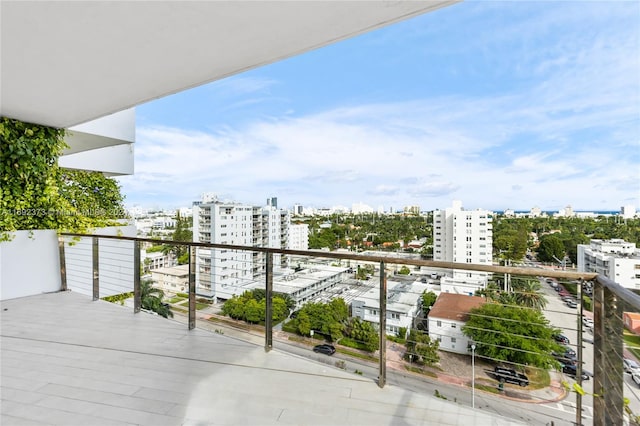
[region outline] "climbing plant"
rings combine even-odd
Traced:
[[[22,230],[53,229],[64,231],[84,232],[94,227],[105,226],[113,223],[113,219],[123,216],[122,202],[123,198],[116,182],[100,173],[62,170],[58,165],[58,158],[67,146],[64,140],[65,130],[0,117],[0,241],[11,240],[11,231]]]

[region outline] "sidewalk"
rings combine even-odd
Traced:
[[[556,402],[562,400],[567,396],[567,392],[562,383],[562,378],[557,372],[550,372],[551,378],[550,386],[540,389],[528,389],[510,385],[505,385],[504,391],[493,395],[523,402],[534,403],[543,403]],[[466,361],[463,365],[457,364],[454,369],[464,376],[453,375],[436,369],[429,370],[436,375],[436,380],[447,383],[471,388],[471,367]],[[389,368],[411,374],[420,377],[420,373],[413,373],[403,368],[406,364],[402,357],[404,349],[401,345],[388,341],[387,344],[387,357]],[[477,387],[478,385],[493,386],[497,386],[493,381],[484,376],[479,377],[476,373],[476,391],[488,392],[482,389]],[[482,371],[485,366],[481,363],[477,363],[476,367],[477,371]]]

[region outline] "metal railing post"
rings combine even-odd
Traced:
[[[95,235],[92,239],[92,260],[93,282],[92,290],[93,296],[93,301],[99,300],[99,239]]]
[[[623,379],[623,346],[621,333],[623,326],[621,305],[612,291],[596,279],[594,286],[594,386],[594,413],[593,422],[594,426],[619,425],[623,424],[624,410]]]
[[[141,273],[140,250],[140,241],[136,240],[134,243],[133,251],[134,277],[133,275],[134,281],[133,285],[134,289],[134,313],[139,313],[141,309]]]
[[[381,389],[386,385],[386,328],[387,306],[387,283],[385,267],[385,262],[380,262],[380,315],[379,322],[380,326],[379,333],[379,376],[378,385]]]
[[[265,299],[266,304],[265,315],[265,352],[269,352],[273,346],[273,314],[272,316],[273,307],[273,253],[268,252],[266,258],[266,268]]]
[[[189,259],[189,279],[188,318],[188,329],[191,330],[195,328],[196,324],[196,309],[195,274],[195,270],[196,266],[195,257],[196,248],[194,246],[188,245]]]
[[[58,236],[59,250],[59,256],[61,283],[61,288],[60,286],[61,291],[66,291],[67,289],[66,263],[65,256],[65,248],[64,243],[65,245],[64,237],[60,235]]]
[[[577,324],[577,360],[578,360],[576,368],[576,381],[579,386],[582,386],[583,347],[583,334],[582,336],[583,328],[583,321],[582,323],[583,314],[582,280],[580,280],[577,285],[578,312],[579,314]],[[582,425],[582,395],[578,392],[576,392],[576,425]]]

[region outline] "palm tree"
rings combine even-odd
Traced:
[[[547,300],[541,291],[540,281],[534,280],[513,281],[514,293],[514,298],[517,305],[535,309],[540,311],[546,307]]]
[[[169,317],[174,317],[168,304],[161,302],[164,297],[164,292],[160,289],[153,286],[153,282],[147,279],[141,282],[141,306],[143,309],[150,310],[166,318]]]

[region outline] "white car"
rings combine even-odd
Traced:
[[[640,366],[636,361],[626,358],[623,359],[624,367],[624,371],[632,374],[636,373],[640,374]]]
[[[635,383],[640,387],[640,373],[636,372],[635,372],[633,373],[632,374],[632,378]]]

